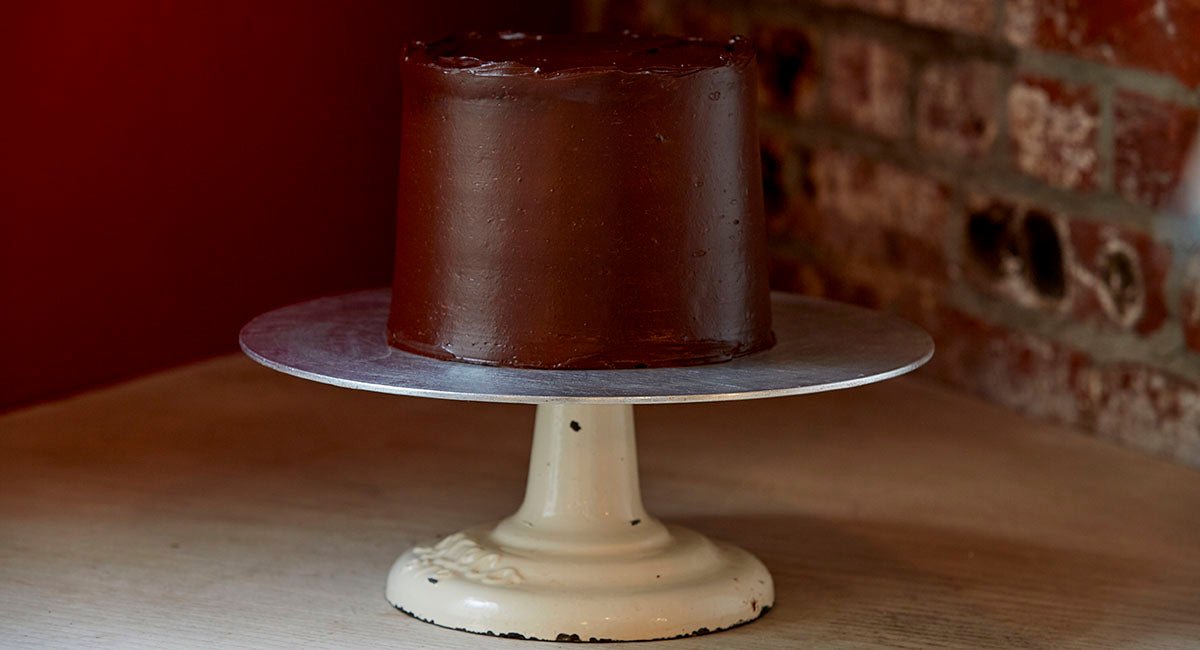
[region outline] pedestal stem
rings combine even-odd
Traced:
[[[592,405],[567,403],[538,405],[529,473],[525,497],[518,511],[500,524],[494,534],[497,541],[510,547],[584,554],[626,552],[632,547],[651,547],[668,543],[669,534],[664,526],[645,512],[640,495],[633,410],[631,405]]]
[[[398,559],[388,577],[387,595],[392,604],[420,619],[453,628],[498,635],[550,640],[645,640],[669,638],[723,629],[755,619],[774,603],[773,583],[764,565],[748,553],[678,526],[665,526],[645,512],[640,495],[632,405],[588,405],[567,403],[538,405],[526,496],[517,512],[497,524],[474,526],[429,545],[413,548]]]

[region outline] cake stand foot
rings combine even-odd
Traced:
[[[396,608],[421,620],[454,629],[513,638],[566,641],[625,641],[673,638],[723,630],[758,618],[774,604],[773,580],[761,562],[740,548],[714,541],[685,528],[665,525],[645,512],[639,490],[632,405],[539,404],[526,494],[519,511],[502,521],[461,531],[434,543],[409,550],[394,563],[387,581],[387,598]]]

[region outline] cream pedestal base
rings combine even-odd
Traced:
[[[632,405],[560,403],[538,405],[529,475],[524,502],[515,514],[497,523],[468,529],[431,544],[410,549],[395,562],[387,581],[387,599],[399,609],[419,619],[445,627],[486,634],[534,639],[582,641],[662,639],[717,631],[754,620],[774,604],[773,580],[761,562],[745,551],[680,527],[665,525],[645,512],[640,496]]]

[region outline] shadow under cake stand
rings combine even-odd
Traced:
[[[534,437],[525,498],[517,512],[499,522],[476,526],[403,553],[389,572],[386,596],[395,607],[421,620],[449,628],[515,638],[580,641],[664,639],[722,630],[757,619],[774,604],[774,586],[766,567],[750,553],[682,527],[662,523],[644,510],[639,489],[632,405],[755,399],[821,392],[869,384],[913,371],[931,357],[934,345],[926,332],[899,318],[844,304],[783,294],[772,295],[774,330],[778,340],[774,348],[723,363],[689,367],[619,370],[539,370],[484,366],[431,359],[390,348],[384,338],[391,291],[376,289],[318,299],[265,313],[246,325],[239,336],[243,351],[261,364],[287,374],[336,386],[401,395],[459,400],[537,404]]]

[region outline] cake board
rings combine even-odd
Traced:
[[[256,362],[290,375],[336,386],[391,394],[456,400],[536,404],[537,409],[526,495],[517,512],[499,522],[475,526],[403,553],[391,569],[385,594],[394,607],[421,620],[454,629],[513,638],[568,641],[627,641],[673,638],[722,630],[755,620],[774,605],[774,587],[766,567],[748,552],[681,527],[662,523],[644,510],[639,490],[633,405],[755,399],[830,391],[882,381],[917,369],[933,355],[933,340],[919,328],[899,318],[850,305],[785,294],[772,294],[773,321],[777,342],[771,349],[718,364],[667,368],[616,370],[532,370],[443,361],[403,352],[385,344],[390,290],[374,289],[318,299],[265,313],[244,326],[240,336],[241,348]]]

